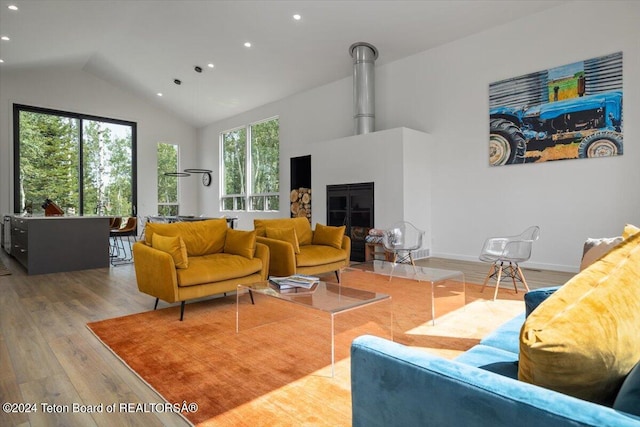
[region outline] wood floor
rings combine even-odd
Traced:
[[[100,343],[85,326],[87,322],[152,310],[154,298],[138,292],[132,265],[67,273],[27,276],[19,265],[2,250],[0,258],[13,275],[0,276],[0,401],[31,405],[32,413],[7,413],[0,411],[0,426],[112,426],[116,425],[147,426],[184,426],[189,424],[177,415],[164,413],[127,413],[117,411],[113,414],[97,413],[45,413],[45,410],[73,410],[72,404],[93,405],[116,403],[159,403],[163,400]],[[418,261],[419,265],[464,271],[467,282],[482,283],[489,267],[481,263],[430,258]],[[524,273],[531,288],[562,284],[574,274],[524,269]]]

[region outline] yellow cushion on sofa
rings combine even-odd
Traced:
[[[575,276],[540,305],[525,321],[520,334],[520,352],[518,376],[520,380],[594,402],[611,404],[625,376],[640,359],[640,335],[638,331],[640,323],[640,233],[628,238],[603,257]]]
[[[194,286],[242,278],[252,275],[257,274],[256,281],[260,280],[260,272],[262,268],[262,260],[257,257],[251,259],[231,254],[219,253],[192,258],[189,268],[185,270],[176,270],[178,285],[180,287]]]
[[[345,230],[345,226],[336,227],[332,226],[325,226],[318,223],[316,226],[315,232],[313,233],[313,237],[312,244],[317,245],[324,245],[331,246],[337,249],[341,249]]]
[[[226,219],[222,218],[200,221],[170,223],[154,223],[148,222],[145,227],[145,240],[147,244],[152,245],[152,237],[155,232],[165,236],[181,236],[184,242],[189,256],[199,256],[221,252],[224,248],[226,233],[228,228]]]
[[[275,228],[289,228],[293,227],[296,231],[296,235],[300,246],[304,245],[308,245],[312,243],[312,235],[311,226],[308,220],[303,217],[299,217],[295,218],[260,219],[254,219],[254,228],[257,234],[257,236],[266,237],[266,227]]]
[[[224,253],[238,255],[242,256],[252,260],[255,252],[256,236],[256,232],[254,230],[250,231],[245,231],[229,229],[226,234],[226,238],[224,246]]]
[[[272,239],[284,241],[290,243],[293,247],[296,254],[300,254],[300,248],[297,236],[294,228],[278,228],[266,227],[266,237]]]
[[[188,268],[188,258],[186,248],[183,239],[179,236],[163,236],[155,232],[152,237],[152,246],[153,248],[167,253],[171,255],[173,259],[176,268],[184,269]]]

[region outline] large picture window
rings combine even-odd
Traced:
[[[131,122],[14,104],[14,213],[26,211],[41,215],[44,211],[42,205],[46,199],[50,199],[60,206],[66,215],[91,215],[130,216],[136,214],[135,156],[136,124]]]
[[[279,211],[279,118],[273,118],[222,133],[220,138],[221,148],[221,211]]]

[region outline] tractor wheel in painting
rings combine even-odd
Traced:
[[[623,138],[621,134],[611,131],[599,131],[601,132],[596,132],[584,138],[580,143],[578,150],[578,154],[579,158],[606,157],[610,156],[623,155]]]
[[[525,159],[526,145],[526,140],[520,128],[510,121],[502,118],[495,118],[490,120],[490,130],[489,155],[490,165],[495,166],[509,164],[524,163]]]

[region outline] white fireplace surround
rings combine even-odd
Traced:
[[[426,232],[420,255],[429,255],[431,244],[431,158],[430,154],[433,150],[431,136],[425,133],[403,127],[315,143],[311,147],[311,161],[313,201],[312,223],[326,223],[326,185],[374,182],[374,200],[375,204],[374,219],[376,228],[388,228],[394,223],[402,220],[409,221]]]

